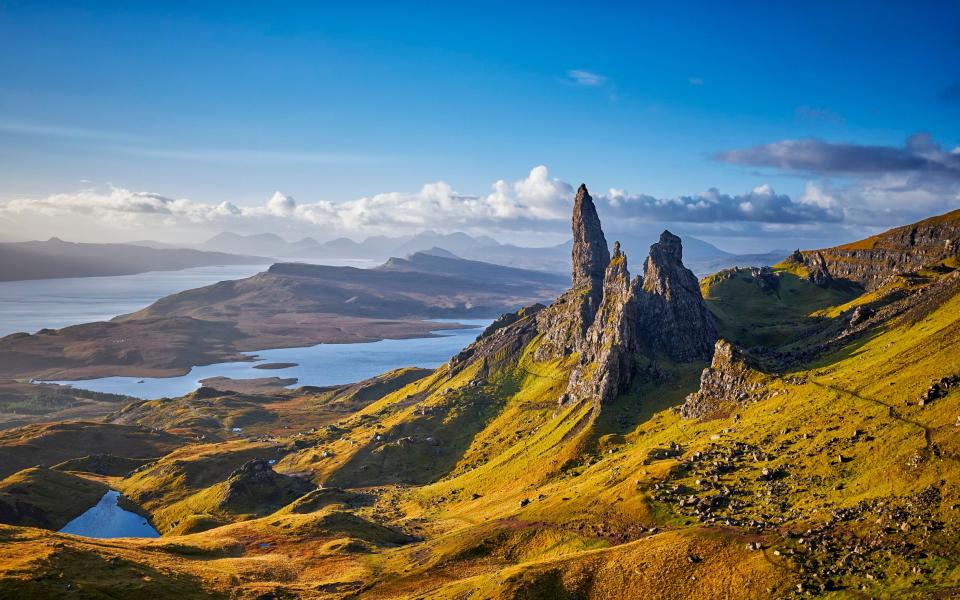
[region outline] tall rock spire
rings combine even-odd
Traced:
[[[573,242],[572,253],[573,275],[573,285],[575,289],[592,285],[598,288],[602,286],[606,269],[610,261],[610,255],[608,247],[594,203],[586,188],[585,184],[581,184],[575,196],[572,223]]]
[[[604,293],[604,276],[610,261],[610,254],[594,203],[585,185],[581,185],[575,196],[572,219],[573,246],[572,251],[572,289],[556,300],[549,308],[538,315],[539,328],[543,333],[543,340],[535,355],[538,360],[560,357],[583,350],[588,329],[594,321]]]
[[[630,279],[626,256],[616,242],[611,258],[594,204],[584,185],[577,191],[573,211],[573,287],[545,309],[537,313],[536,322],[540,338],[534,353],[535,360],[551,360],[570,356],[576,360],[560,403],[590,400],[600,406],[611,402],[628,389],[638,369],[638,359],[642,354],[653,360],[662,355],[681,362],[710,359],[717,336],[713,319],[702,298],[696,276],[682,264],[682,246],[680,238],[665,230],[651,247],[643,278]]]

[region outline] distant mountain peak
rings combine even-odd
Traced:
[[[453,253],[443,248],[436,246],[434,246],[428,249],[419,251],[413,255],[420,254],[438,257],[454,259],[460,259],[460,257]]]

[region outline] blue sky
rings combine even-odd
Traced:
[[[459,196],[487,196],[496,180],[521,183],[535,166],[546,165],[549,179],[575,185],[584,180],[596,194],[614,189],[657,198],[692,196],[713,188],[735,198],[765,184],[796,202],[814,187],[842,208],[857,211],[857,193],[870,195],[871,210],[791,228],[789,238],[832,239],[891,224],[896,220],[956,206],[956,179],[924,180],[915,207],[901,196],[877,199],[878,180],[891,175],[875,167],[862,172],[774,163],[756,155],[722,154],[790,140],[811,140],[858,149],[884,147],[902,151],[909,136],[923,131],[948,156],[960,143],[960,6],[956,3],[806,3],[787,10],[775,3],[686,3],[625,7],[620,3],[181,3],[7,2],[0,2],[0,201],[18,203],[21,222],[25,204],[93,189],[147,193],[202,205],[261,206],[278,190],[304,204],[348,202],[384,194],[417,194],[427,183],[443,181]],[[772,228],[731,220],[712,228],[701,222],[692,228],[698,235],[737,238],[731,245],[769,246]],[[168,219],[169,237],[199,235],[231,224],[196,216]],[[474,226],[512,238],[537,230],[537,217],[497,221]],[[164,238],[163,227],[126,218],[102,218],[130,240],[138,227]],[[401,228],[395,223],[343,221],[328,224],[356,235]],[[302,222],[267,222],[296,236],[327,224],[317,218]],[[469,220],[436,222],[437,229],[469,228]],[[8,215],[0,218],[0,235],[22,224]],[[547,218],[544,229],[562,232],[558,219]]]

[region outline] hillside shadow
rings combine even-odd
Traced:
[[[451,472],[464,456],[476,437],[501,411],[510,397],[517,393],[519,386],[510,378],[490,389],[470,387],[451,389],[438,403],[422,404],[412,416],[389,429],[371,433],[371,440],[328,479],[327,484],[347,488],[392,484],[424,485],[437,481]]]
[[[628,393],[620,395],[615,401],[602,407],[594,425],[595,437],[599,438],[606,435],[627,435],[659,412],[682,404],[686,396],[699,390],[700,376],[707,363],[700,361],[689,363],[672,363],[664,360],[657,370],[646,369],[636,376],[632,382]]]
[[[838,343],[832,348],[825,349],[823,353],[807,361],[798,362],[791,370],[811,370],[825,368],[854,357],[864,346],[888,331],[888,327],[881,325],[856,336]]]

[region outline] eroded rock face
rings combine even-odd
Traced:
[[[542,304],[535,304],[513,313],[502,315],[484,330],[475,342],[450,359],[449,364],[452,372],[458,372],[467,365],[477,361],[481,363],[480,376],[485,376],[496,362],[504,357],[517,355],[532,341],[539,331],[538,326],[537,315],[546,310]]]
[[[691,271],[682,265],[682,240],[668,231],[663,231],[659,242],[651,246],[642,283],[642,292],[637,298],[638,316],[638,337],[645,342],[650,352],[662,352],[677,361],[687,361],[710,358],[717,335],[712,315],[708,311],[702,297],[697,279]]]
[[[639,280],[631,283],[627,263],[627,258],[616,241],[613,256],[604,276],[602,300],[594,320],[588,331],[580,361],[571,375],[566,398],[576,401],[589,397],[600,403],[610,403],[620,394],[626,391],[636,370],[637,341],[636,336],[636,293],[639,288]]]
[[[573,286],[538,317],[539,328],[545,337],[536,355],[538,361],[561,357],[582,350],[587,332],[594,319],[602,298],[605,272],[610,261],[609,249],[592,199],[585,185],[581,185],[574,200],[572,224],[573,241],[572,254],[573,271],[572,276]]]
[[[602,288],[606,270],[610,260],[610,254],[595,206],[586,186],[582,184],[578,189],[574,202],[572,223],[573,239],[572,257],[573,271],[573,288],[587,287]]]
[[[702,418],[726,412],[733,408],[758,400],[764,388],[764,376],[758,371],[751,367],[749,357],[744,351],[724,340],[720,339],[716,343],[711,365],[702,372],[700,389],[687,397],[680,410],[682,416],[686,418]]]
[[[876,289],[892,276],[911,272],[960,253],[960,210],[912,224],[896,228],[860,242],[818,251],[805,251],[800,253],[807,268],[818,268],[820,262],[832,278],[852,281],[870,290]]]

